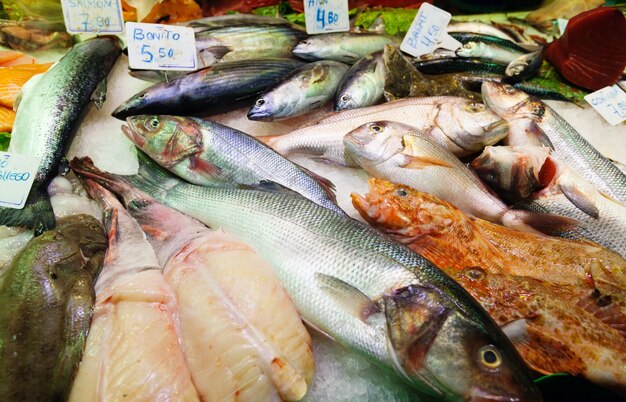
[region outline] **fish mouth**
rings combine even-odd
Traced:
[[[502,119],[492,123],[488,124],[485,128],[486,131],[492,133],[494,132],[507,131],[509,130],[509,124],[506,120]]]
[[[253,108],[248,112],[247,117],[249,120],[260,121],[266,121],[271,119],[271,117],[264,112],[262,111],[256,110]]]
[[[136,145],[142,149],[145,144],[145,138],[138,133],[134,130],[133,130],[129,127],[130,125],[132,128],[133,124],[129,121],[128,121],[129,126],[125,126],[127,125],[122,125],[121,128],[124,134]]]
[[[523,395],[515,396],[511,395],[497,394],[493,394],[478,387],[473,387],[470,394],[469,402],[541,402],[542,398],[538,392],[527,392]]]

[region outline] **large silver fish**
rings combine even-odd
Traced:
[[[361,33],[341,32],[321,35],[315,35],[301,41],[292,49],[292,54],[300,58],[307,60],[333,60],[351,64],[372,53],[383,49],[385,45],[390,44],[400,45],[400,41],[398,38],[384,35],[367,33]]]
[[[142,116],[128,117],[128,127],[123,126],[123,130],[130,140],[159,164],[190,183],[207,186],[223,186],[235,183],[253,185],[266,180],[273,181],[295,191],[325,207],[343,213],[336,203],[333,184],[327,180],[290,161],[253,137],[232,128],[220,124],[199,119],[174,116]]]
[[[127,180],[160,201],[212,226],[221,226],[251,246],[268,262],[287,290],[304,319],[330,336],[383,366],[392,368],[422,392],[450,401],[537,401],[541,398],[523,362],[506,337],[478,304],[457,284],[422,257],[364,224],[326,209],[294,193],[273,189],[210,188],[191,185],[173,177],[147,158],[142,158],[139,175],[121,177],[99,172],[88,159],[72,160],[72,169],[109,187],[128,186],[122,180]]]
[[[546,145],[546,140],[554,149],[553,155],[564,163],[593,185],[599,190],[626,204],[626,175],[600,153],[588,142],[568,123],[552,109],[540,100],[530,96],[508,85],[492,82],[485,82],[482,86],[482,94],[484,102],[497,114],[509,121],[512,127],[520,128],[522,132],[517,134],[515,144],[509,141],[509,145]],[[542,138],[537,141],[537,135]],[[516,134],[512,131],[510,135]]]
[[[90,100],[95,89],[106,77],[121,52],[121,45],[117,37],[103,36],[78,43],[54,66],[30,87],[20,101],[8,152],[33,156],[41,159],[33,185],[24,208],[20,210],[0,207],[0,225],[17,226],[24,226],[42,231],[54,227],[54,217],[46,189],[53,177],[57,175],[60,161],[82,110]]]
[[[353,65],[343,78],[337,91],[334,107],[335,111],[365,107],[374,105],[383,99],[383,94],[385,83],[385,68],[382,57],[382,51],[378,51],[366,56]]]

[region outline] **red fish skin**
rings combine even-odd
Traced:
[[[626,35],[626,18],[618,9],[610,7],[600,7],[580,14],[570,19],[564,35],[550,44],[545,52],[545,56],[561,73],[568,80],[577,85],[590,90],[596,90],[615,84],[626,66],[626,45],[624,39]]]

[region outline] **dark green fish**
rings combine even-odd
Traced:
[[[157,114],[188,115],[203,112],[209,114],[232,110],[240,106],[239,102],[250,99],[269,87],[274,85],[295,69],[304,65],[304,62],[290,59],[269,58],[265,59],[252,59],[226,63],[222,63],[164,82],[156,84],[138,93],[126,101],[113,112],[113,116],[120,119],[124,119],[129,116],[143,114]]]
[[[460,72],[485,73],[500,74],[504,74],[507,66],[487,61],[489,60],[474,59],[458,57],[451,57],[449,58],[442,58],[430,60],[414,60],[413,64],[420,72],[428,74],[438,74]]]
[[[102,36],[76,44],[63,58],[38,80],[33,85],[20,100],[8,152],[34,156],[41,159],[34,182],[24,209],[0,208],[0,225],[33,227],[39,232],[54,227],[54,216],[46,190],[51,179],[57,175],[61,159],[64,154],[73,130],[78,123],[81,112],[90,100],[97,87],[106,77],[121,52],[120,41],[116,36]]]
[[[81,359],[89,329],[95,295],[93,286],[101,266],[107,242],[101,224],[95,219],[84,214],[61,219],[55,229],[48,231],[31,241],[22,252],[16,256],[7,271],[0,289],[0,401],[66,401],[73,379]]]

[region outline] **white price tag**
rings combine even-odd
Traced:
[[[4,152],[0,152],[0,207],[5,207],[18,209],[22,209],[24,206],[36,175],[40,162],[40,158],[24,155]]]
[[[193,28],[180,26],[126,22],[126,38],[130,67],[134,69],[163,70],[195,70],[197,66],[197,53]]]
[[[451,50],[455,50],[461,47],[461,43],[449,35],[446,30],[447,26],[451,19],[451,14],[428,3],[423,3],[418,12],[409,30],[405,36],[401,45],[401,50],[415,57],[430,53],[438,48],[443,48]]]
[[[558,18],[556,21],[558,29],[559,29],[560,35],[562,35],[564,34],[568,23],[568,19]]]
[[[350,26],[349,17],[348,0],[304,0],[304,7],[306,31],[310,34],[348,31]]]
[[[617,85],[608,86],[585,96],[584,99],[601,115],[612,125],[616,125],[626,120],[626,92]]]
[[[67,31],[73,34],[82,33],[121,33],[124,29],[124,23],[121,4],[121,0],[61,0],[64,18]]]

